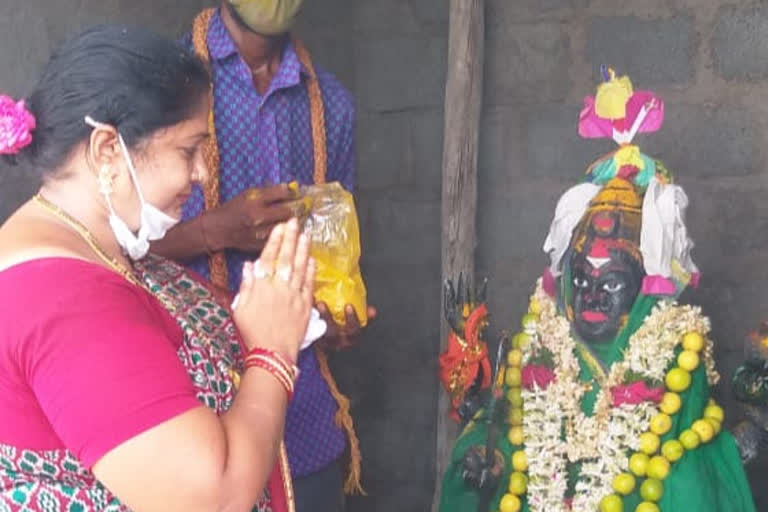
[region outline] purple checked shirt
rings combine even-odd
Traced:
[[[211,19],[207,41],[210,53],[213,74],[215,123],[220,155],[220,184],[221,202],[226,202],[250,187],[262,187],[296,180],[304,185],[313,183],[314,160],[309,103],[306,85],[308,72],[301,64],[291,43],[285,48],[280,66],[265,95],[260,95],[253,85],[250,69],[241,57],[220,16],[217,12]],[[338,458],[347,446],[344,434],[334,423],[337,406],[320,372],[314,350],[301,351],[298,363],[300,374],[293,399],[288,408],[285,432],[285,440],[293,476],[305,476],[323,468]],[[355,178],[354,109],[351,94],[329,73],[315,67],[324,102],[327,146],[327,181],[338,181],[348,190],[353,190]],[[230,290],[239,288],[243,264],[246,259],[254,259],[254,255],[232,250],[227,252]],[[185,206],[183,218],[188,219],[204,212],[204,198],[201,190],[197,188]],[[190,264],[191,268],[210,278],[206,258],[200,258]],[[186,36],[182,43],[192,51],[191,36]]]

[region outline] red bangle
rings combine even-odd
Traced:
[[[250,368],[258,368],[267,371],[280,383],[287,393],[288,401],[292,400],[293,394],[293,382],[288,379],[282,371],[277,369],[275,365],[264,361],[260,359],[253,359],[246,362],[245,368],[246,372]]]
[[[256,347],[247,353],[244,364],[244,370],[254,367],[266,370],[278,380],[287,392],[289,401],[292,398],[294,389],[294,384],[299,372],[298,368],[294,365],[287,363],[283,357],[274,351]]]
[[[295,363],[289,358],[288,358],[276,351],[258,347],[254,347],[245,354],[245,360],[247,361],[250,357],[258,355],[274,359],[277,362],[290,374],[292,379],[295,380],[298,376],[299,370]]]

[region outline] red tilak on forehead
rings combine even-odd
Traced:
[[[607,260],[611,258],[611,249],[622,249],[622,243],[616,239],[602,238],[595,238],[592,243],[590,250],[587,256],[589,262],[589,259],[600,260]],[[593,277],[597,277],[601,272],[606,270],[605,266],[595,267],[593,264],[593,269],[591,273]]]
[[[597,215],[592,219],[592,224],[596,231],[599,233],[607,234],[613,232],[615,224],[615,220],[612,216],[606,215]]]
[[[616,242],[611,240],[602,238],[595,238],[590,248],[589,257],[594,258],[610,258],[610,248],[617,248]]]

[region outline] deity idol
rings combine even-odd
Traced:
[[[651,91],[634,91],[629,77],[618,77],[608,68],[595,96],[586,98],[578,128],[582,137],[612,137],[620,147],[588,167],[584,181],[565,192],[559,201],[544,248],[551,262],[536,285],[520,332],[511,338],[509,350],[502,344],[503,363],[495,376],[488,375],[489,364],[474,363],[473,380],[453,389],[453,404],[468,422],[455,447],[444,481],[440,512],[622,512],[753,512],[754,506],[741,459],[753,456],[760,425],[748,421],[737,426],[735,435],[723,430],[723,410],[710,396],[719,379],[714,363],[709,321],[697,307],[676,303],[681,291],[698,284],[699,272],[691,258],[692,244],[685,225],[687,195],[661,163],[643,153],[631,142],[636,133],[658,131],[664,118],[664,102]],[[461,402],[461,390],[475,402],[478,388],[491,387],[491,401],[469,417]],[[469,358],[442,356],[442,375],[460,375]],[[487,352],[475,331],[475,355]]]

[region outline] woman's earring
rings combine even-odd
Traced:
[[[110,172],[109,167],[105,165],[101,169],[99,175],[100,190],[103,195],[108,196],[112,193],[113,178]]]

